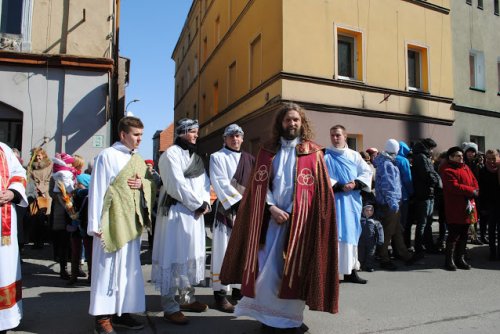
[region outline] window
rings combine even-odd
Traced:
[[[228,70],[228,104],[235,101],[236,97],[235,91],[236,89],[236,84],[237,80],[236,73],[236,60],[229,65]]]
[[[207,112],[206,103],[206,97],[205,93],[203,93],[202,98],[202,107],[201,105],[202,110],[201,110],[203,117],[206,117]]]
[[[348,134],[348,136],[346,142],[349,148],[353,150],[358,151],[362,150],[363,146],[363,136],[359,134]]]
[[[15,0],[0,0],[0,12],[1,16],[0,23],[0,32],[10,34],[21,34],[23,14],[23,1]]]
[[[500,94],[500,56],[497,60],[497,74],[498,84],[498,88],[497,92],[499,96]]]
[[[483,91],[485,90],[485,85],[484,62],[484,56],[483,52],[475,50],[471,50],[469,54],[469,60],[470,88],[473,89]]]
[[[499,0],[494,0],[494,14],[498,16],[499,14]]]
[[[472,5],[472,0],[466,0],[466,4],[471,5]]]
[[[483,9],[483,0],[478,0],[478,5],[476,6],[480,9]]]
[[[478,150],[482,152],[485,152],[485,137],[483,136],[474,135],[470,135],[470,142],[476,143],[478,146]]]
[[[344,79],[364,81],[363,70],[364,65],[363,62],[363,37],[361,32],[346,29],[338,27],[340,28],[336,28],[337,32],[337,78]]]
[[[259,35],[251,42],[250,47],[250,89],[254,88],[261,84],[262,80],[261,74],[262,66],[262,56],[261,35]]]
[[[217,16],[216,21],[215,19],[214,31],[214,35],[216,43],[218,43],[220,40],[220,16]]]
[[[6,42],[13,41],[12,45],[18,45],[10,48],[15,51],[31,51],[31,22],[32,4],[33,0],[0,0],[0,37],[6,38]]]
[[[428,75],[428,51],[426,47],[419,46],[415,45],[407,45],[407,84],[408,90],[413,91],[418,91],[429,92]]]
[[[193,77],[196,78],[198,74],[198,58],[196,53],[194,56],[193,73]]]
[[[216,81],[213,86],[213,110],[214,114],[217,114],[219,109],[219,88],[218,81]]]
[[[206,35],[203,40],[203,59],[205,60],[207,59],[208,47],[208,43]]]

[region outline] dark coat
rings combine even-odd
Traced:
[[[469,200],[475,207],[474,196],[474,190],[479,190],[478,182],[470,169],[465,163],[457,163],[448,161],[441,166],[440,171],[443,184],[443,193],[445,208],[446,219],[448,224],[471,224],[477,222],[477,210],[473,210],[472,214],[468,214],[466,208]]]
[[[412,175],[414,190],[414,197],[418,200],[426,200],[434,197],[434,188],[439,185],[439,175],[435,170],[431,161],[429,149],[422,143],[418,141],[413,148],[413,158]]]

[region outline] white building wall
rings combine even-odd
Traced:
[[[110,145],[110,124],[106,120],[106,99],[108,92],[108,73],[56,68],[43,68],[0,65],[0,101],[22,112],[23,120],[22,158],[27,162],[32,147],[40,146],[44,141],[44,137],[48,142],[43,146],[51,157],[57,152],[66,152],[72,154],[79,154],[89,161],[105,147]]]

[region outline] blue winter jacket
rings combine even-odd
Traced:
[[[399,204],[402,197],[401,186],[401,182],[399,170],[395,164],[394,159],[384,151],[375,158],[374,163],[375,167],[377,168],[375,184],[376,194],[376,200],[379,204],[388,206],[391,211],[396,212],[399,210]]]
[[[410,149],[406,143],[402,141],[399,142],[400,148],[398,154],[395,159],[395,163],[399,170],[401,179],[402,191],[402,200],[405,201],[409,200],[412,195],[414,191],[413,186],[411,169],[409,161],[406,157],[410,151]]]

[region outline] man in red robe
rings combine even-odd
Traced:
[[[294,330],[298,332],[303,320],[303,310],[307,304],[311,310],[338,313],[338,243],[333,192],[324,161],[322,147],[311,141],[312,133],[303,109],[298,104],[288,103],[279,110],[273,129],[274,139],[260,149],[250,183],[242,199],[221,271],[222,284],[241,283],[243,299],[236,305],[235,314],[253,317],[263,324],[264,329],[275,332]]]

